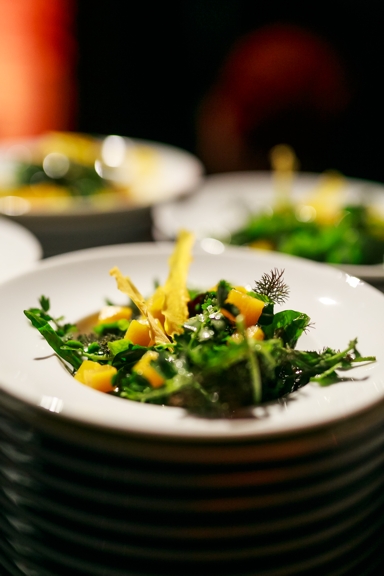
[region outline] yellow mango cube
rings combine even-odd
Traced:
[[[129,320],[132,315],[132,308],[125,306],[104,306],[98,316],[97,324],[110,323],[116,322],[119,320],[124,319]]]
[[[226,302],[233,304],[238,308],[244,319],[245,325],[247,327],[257,324],[263,310],[265,303],[262,301],[247,294],[244,288],[233,288],[229,293]]]
[[[113,390],[112,380],[113,376],[117,373],[117,369],[115,367],[108,365],[103,365],[97,362],[89,360],[84,360],[74,377],[74,378],[83,384],[100,391],[105,392],[109,392]]]
[[[151,338],[149,325],[148,321],[144,320],[138,320],[134,319],[131,322],[125,334],[124,339],[128,340],[134,344],[142,346],[148,346]]]
[[[133,366],[133,371],[147,379],[153,388],[157,388],[161,387],[164,383],[164,379],[162,375],[157,372],[153,366],[151,366],[150,362],[157,359],[158,353],[150,350],[145,353],[137,363]]]

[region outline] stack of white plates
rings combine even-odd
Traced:
[[[339,270],[291,257],[228,247],[219,255],[197,250],[190,272],[190,285],[205,288],[222,278],[238,283],[251,283],[273,267],[284,268],[286,281],[292,287],[288,307],[308,313],[316,326],[298,342],[300,349],[343,348],[357,335],[361,354],[377,356],[377,362],[354,369],[343,382],[324,388],[311,384],[279,402],[256,408],[248,418],[215,420],[195,417],[177,408],[139,404],[93,391],[74,380],[21,313],[43,294],[50,297],[52,313],[73,322],[97,310],[107,297],[115,301],[120,297],[107,271],[116,264],[145,293],[150,293],[154,279],[163,281],[167,274],[167,263],[172,247],[166,244],[140,244],[88,250],[43,261],[33,270],[1,286],[2,328],[0,354],[0,567],[6,576],[139,576],[221,574],[229,576],[364,575],[382,574],[380,552],[384,543],[384,354],[379,330],[384,323],[384,294]]]

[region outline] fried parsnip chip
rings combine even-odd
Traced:
[[[157,344],[170,343],[169,336],[182,333],[184,323],[188,317],[188,307],[189,295],[187,287],[187,275],[192,258],[191,254],[194,241],[193,234],[185,230],[180,230],[174,250],[169,260],[169,275],[164,285],[158,287],[152,296],[146,301],[129,277],[124,277],[117,267],[113,268],[110,273],[117,281],[118,289],[129,297],[137,306],[143,317],[147,318],[150,326],[152,340]]]
[[[124,276],[117,267],[110,270],[110,275],[116,279],[118,289],[129,297],[134,303],[140,311],[143,317],[147,318],[149,323],[151,338],[156,344],[169,344],[170,340],[164,332],[160,324],[155,319],[149,310],[146,301],[129,277]]]
[[[176,333],[180,334],[183,330],[182,326],[188,318],[188,308],[189,294],[187,288],[187,278],[190,265],[192,258],[191,252],[194,241],[194,234],[182,229],[179,233],[175,249],[169,260],[170,273],[163,288],[164,294],[164,307],[162,311],[165,318],[165,323],[164,325],[166,333],[172,336]]]

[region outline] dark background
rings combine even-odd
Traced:
[[[77,129],[96,134],[116,134],[165,142],[196,153],[196,115],[199,103],[211,84],[224,58],[234,41],[245,33],[271,22],[289,22],[302,25],[328,39],[343,57],[354,91],[353,101],[347,117],[341,126],[335,127],[335,140],[331,143],[330,168],[338,169],[348,176],[384,181],[383,118],[383,99],[384,20],[381,0],[336,0],[332,3],[268,2],[229,0],[141,3],[111,1],[100,3],[79,0],[77,9],[78,75],[78,104]]]

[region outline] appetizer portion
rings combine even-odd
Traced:
[[[82,384],[97,390],[132,401],[182,407],[194,414],[206,417],[234,417],[257,405],[275,400],[295,391],[310,382],[327,385],[342,379],[342,373],[359,363],[375,361],[374,357],[362,357],[357,348],[357,339],[352,339],[343,350],[302,351],[295,348],[301,335],[313,327],[310,317],[304,312],[282,308],[289,295],[289,289],[284,280],[284,270],[274,269],[262,275],[252,287],[235,285],[223,279],[204,291],[187,289],[187,277],[192,255],[193,237],[188,231],[181,231],[169,261],[169,273],[165,283],[156,287],[152,295],[144,297],[134,283],[116,267],[109,271],[119,290],[127,296],[127,305],[119,306],[109,303],[92,317],[81,321],[75,326],[51,315],[49,298],[41,296],[38,307],[25,310],[25,315],[58,355],[70,368],[74,378]]]
[[[297,162],[294,151],[285,145],[279,145],[272,149],[271,154],[274,201],[263,210],[249,215],[248,220],[230,235],[229,243],[236,245],[248,245],[252,247],[276,251],[327,263],[361,265],[382,264],[384,260],[384,216],[375,208],[362,201],[357,203],[347,202],[344,198],[347,180],[337,171],[328,171],[322,174],[317,187],[308,193],[307,197],[299,201],[293,199],[293,183]]]
[[[338,210],[334,212],[332,220],[325,221],[315,216],[315,211],[310,204],[300,207],[289,205],[280,208],[251,215],[246,223],[231,235],[230,243],[234,245],[247,245],[255,248],[272,250],[326,263],[362,265],[382,264],[384,256],[384,219],[382,219],[365,205],[345,205]]]
[[[0,211],[7,213],[29,211],[41,211],[54,212],[59,211],[75,203],[102,203],[108,207],[118,201],[140,203],[140,195],[151,180],[159,175],[159,159],[157,151],[148,145],[136,143],[132,140],[115,135],[98,138],[85,134],[70,132],[49,132],[32,141],[16,143],[0,151]]]

